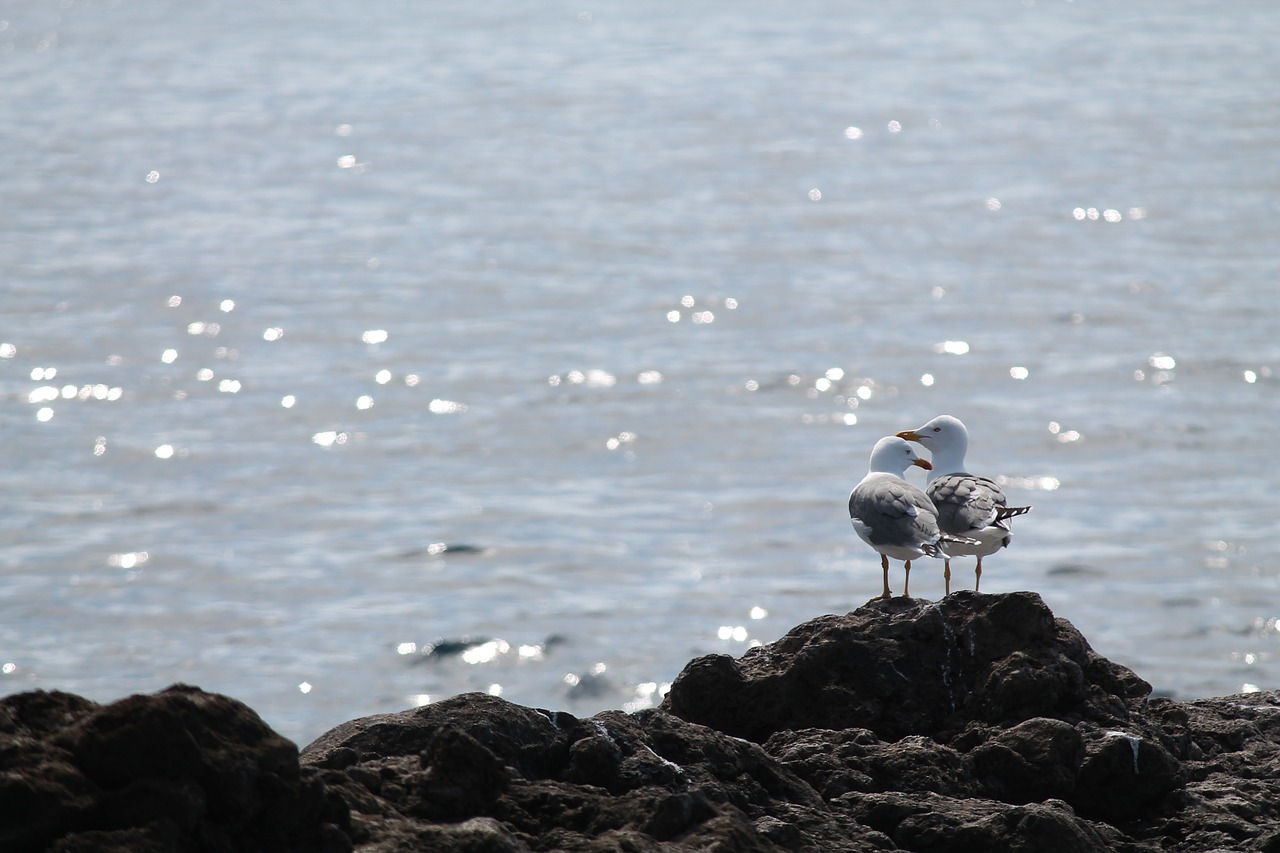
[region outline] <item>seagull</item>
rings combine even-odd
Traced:
[[[980,587],[983,558],[1009,545],[1011,539],[1010,518],[1029,512],[1032,507],[1010,507],[1004,494],[993,479],[969,474],[965,469],[964,459],[968,445],[968,431],[960,419],[947,415],[939,415],[920,428],[897,433],[897,437],[919,443],[930,451],[932,467],[925,490],[937,510],[939,523],[943,532],[977,541],[976,544],[955,543],[947,545],[944,564],[945,592],[950,593],[950,558],[958,556],[976,556],[975,591]]]
[[[910,443],[896,436],[887,436],[878,441],[870,454],[869,472],[850,493],[849,508],[852,524],[858,536],[880,554],[883,573],[883,600],[891,597],[888,557],[905,561],[903,597],[909,597],[909,576],[912,560],[922,556],[938,557],[944,555],[940,547],[943,542],[969,543],[973,546],[980,544],[977,540],[951,536],[940,531],[935,507],[923,491],[906,481],[902,475],[912,465],[931,470],[931,464],[918,456]]]

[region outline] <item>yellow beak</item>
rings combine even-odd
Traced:
[[[932,470],[933,466],[927,460],[921,459],[917,459],[912,462],[912,465],[919,467],[925,470]]]
[[[908,441],[913,441],[920,442],[922,437],[914,430],[906,430],[896,434],[898,437]]]

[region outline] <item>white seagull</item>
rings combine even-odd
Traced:
[[[868,473],[850,493],[849,508],[852,524],[858,536],[880,554],[883,573],[883,599],[891,598],[888,557],[905,561],[903,597],[909,597],[909,576],[912,560],[922,556],[941,557],[941,543],[979,545],[977,540],[953,537],[941,531],[934,505],[923,491],[906,481],[902,476],[911,465],[930,470],[930,463],[919,457],[908,442],[896,436],[888,436],[879,440],[871,452]]]
[[[975,544],[951,543],[947,544],[944,566],[946,593],[950,591],[950,557],[976,556],[975,591],[979,590],[983,558],[1009,545],[1012,537],[1009,519],[1030,511],[1031,507],[1008,507],[1006,497],[994,480],[966,472],[964,460],[968,445],[968,431],[960,419],[947,415],[939,415],[920,428],[897,433],[897,437],[919,443],[930,451],[932,467],[925,490],[937,510],[940,527],[946,533],[976,541]]]

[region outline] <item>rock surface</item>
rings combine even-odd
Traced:
[[[741,657],[707,656],[688,663],[660,708],[629,714],[611,710],[586,719],[516,705],[484,694],[467,694],[413,710],[352,720],[323,735],[300,754],[239,702],[184,686],[103,706],[67,694],[35,692],[0,699],[0,850],[150,850],[568,851],[1011,851],[1280,851],[1280,694],[1267,692],[1192,702],[1149,698],[1150,687],[1130,671],[1097,655],[1070,623],[1056,618],[1035,594],[982,595],[963,591],[938,602],[878,599],[848,615],[820,617]]]
[[[323,785],[316,770],[300,767],[296,745],[272,731],[250,708],[234,700],[180,684],[155,694],[134,696],[103,706],[67,693],[36,691],[0,699],[0,850],[10,853],[47,850],[66,851],[335,851],[351,850],[348,810],[342,799]]]

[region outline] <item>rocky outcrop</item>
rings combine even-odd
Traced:
[[[283,851],[350,851],[348,809],[339,796],[325,788],[316,771],[299,766],[297,746],[270,729],[251,709],[237,701],[187,686],[174,686],[157,694],[133,696],[106,706],[66,693],[37,691],[0,699],[0,850],[10,853],[29,851],[168,851],[172,850]]]
[[[1011,851],[1280,851],[1280,694],[1262,693],[1185,703],[1149,698],[1150,687],[1131,672],[1098,656],[1079,633],[1030,593],[989,596],[965,592],[938,601],[876,600],[848,615],[822,617],[736,659],[712,655],[688,663],[660,708],[629,714],[610,710],[585,720],[472,693],[408,711],[359,719],[335,728],[297,754],[245,707],[228,699],[181,687],[103,707],[63,694],[25,693],[0,702],[0,849],[482,851]]]

